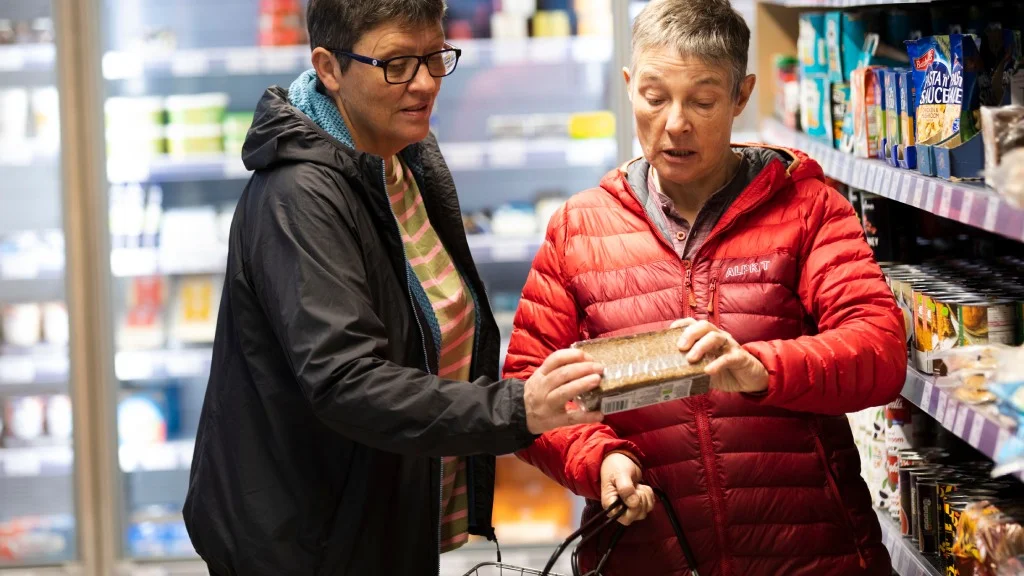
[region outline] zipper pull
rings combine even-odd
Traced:
[[[691,279],[692,277],[692,270],[687,262],[684,281],[684,285],[688,293],[688,302],[691,307],[695,307],[697,304],[694,292],[693,292]]]
[[[714,311],[714,301],[717,279],[712,278],[709,291],[709,300],[707,308],[707,312],[712,315]]]

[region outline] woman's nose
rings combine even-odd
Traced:
[[[409,89],[412,91],[433,91],[436,86],[436,79],[430,75],[427,64],[423,63],[419,67],[415,75],[409,83]]]
[[[675,106],[670,109],[668,118],[666,124],[666,131],[673,135],[683,134],[690,131],[692,126],[682,106]]]

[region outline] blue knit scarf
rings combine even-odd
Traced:
[[[352,136],[343,119],[335,103],[330,97],[317,90],[317,77],[314,69],[309,69],[301,74],[289,87],[288,96],[290,103],[297,108],[333,137],[350,148],[355,149]]]

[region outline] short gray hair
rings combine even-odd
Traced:
[[[665,48],[674,49],[684,58],[694,57],[708,63],[729,62],[733,81],[734,93],[738,94],[740,85],[747,72],[747,64],[750,36],[750,31],[743,17],[733,8],[728,0],[651,0],[638,15],[633,23],[631,69],[635,69],[639,55],[647,50]]]
[[[323,47],[330,50],[351,52],[353,47],[364,34],[384,23],[393,22],[408,26],[415,26],[441,24],[446,12],[446,0],[310,0],[307,9],[307,24],[311,48]],[[343,71],[352,63],[346,57],[341,63]]]

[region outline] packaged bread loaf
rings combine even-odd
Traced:
[[[676,328],[662,331],[626,336],[589,340],[574,344],[573,348],[584,351],[604,367],[601,383],[597,388],[580,396],[576,402],[584,409],[590,411],[599,410],[606,415],[705,393],[709,390],[710,379],[703,370],[714,358],[708,355],[692,365],[678,347],[678,342],[685,328]]]

